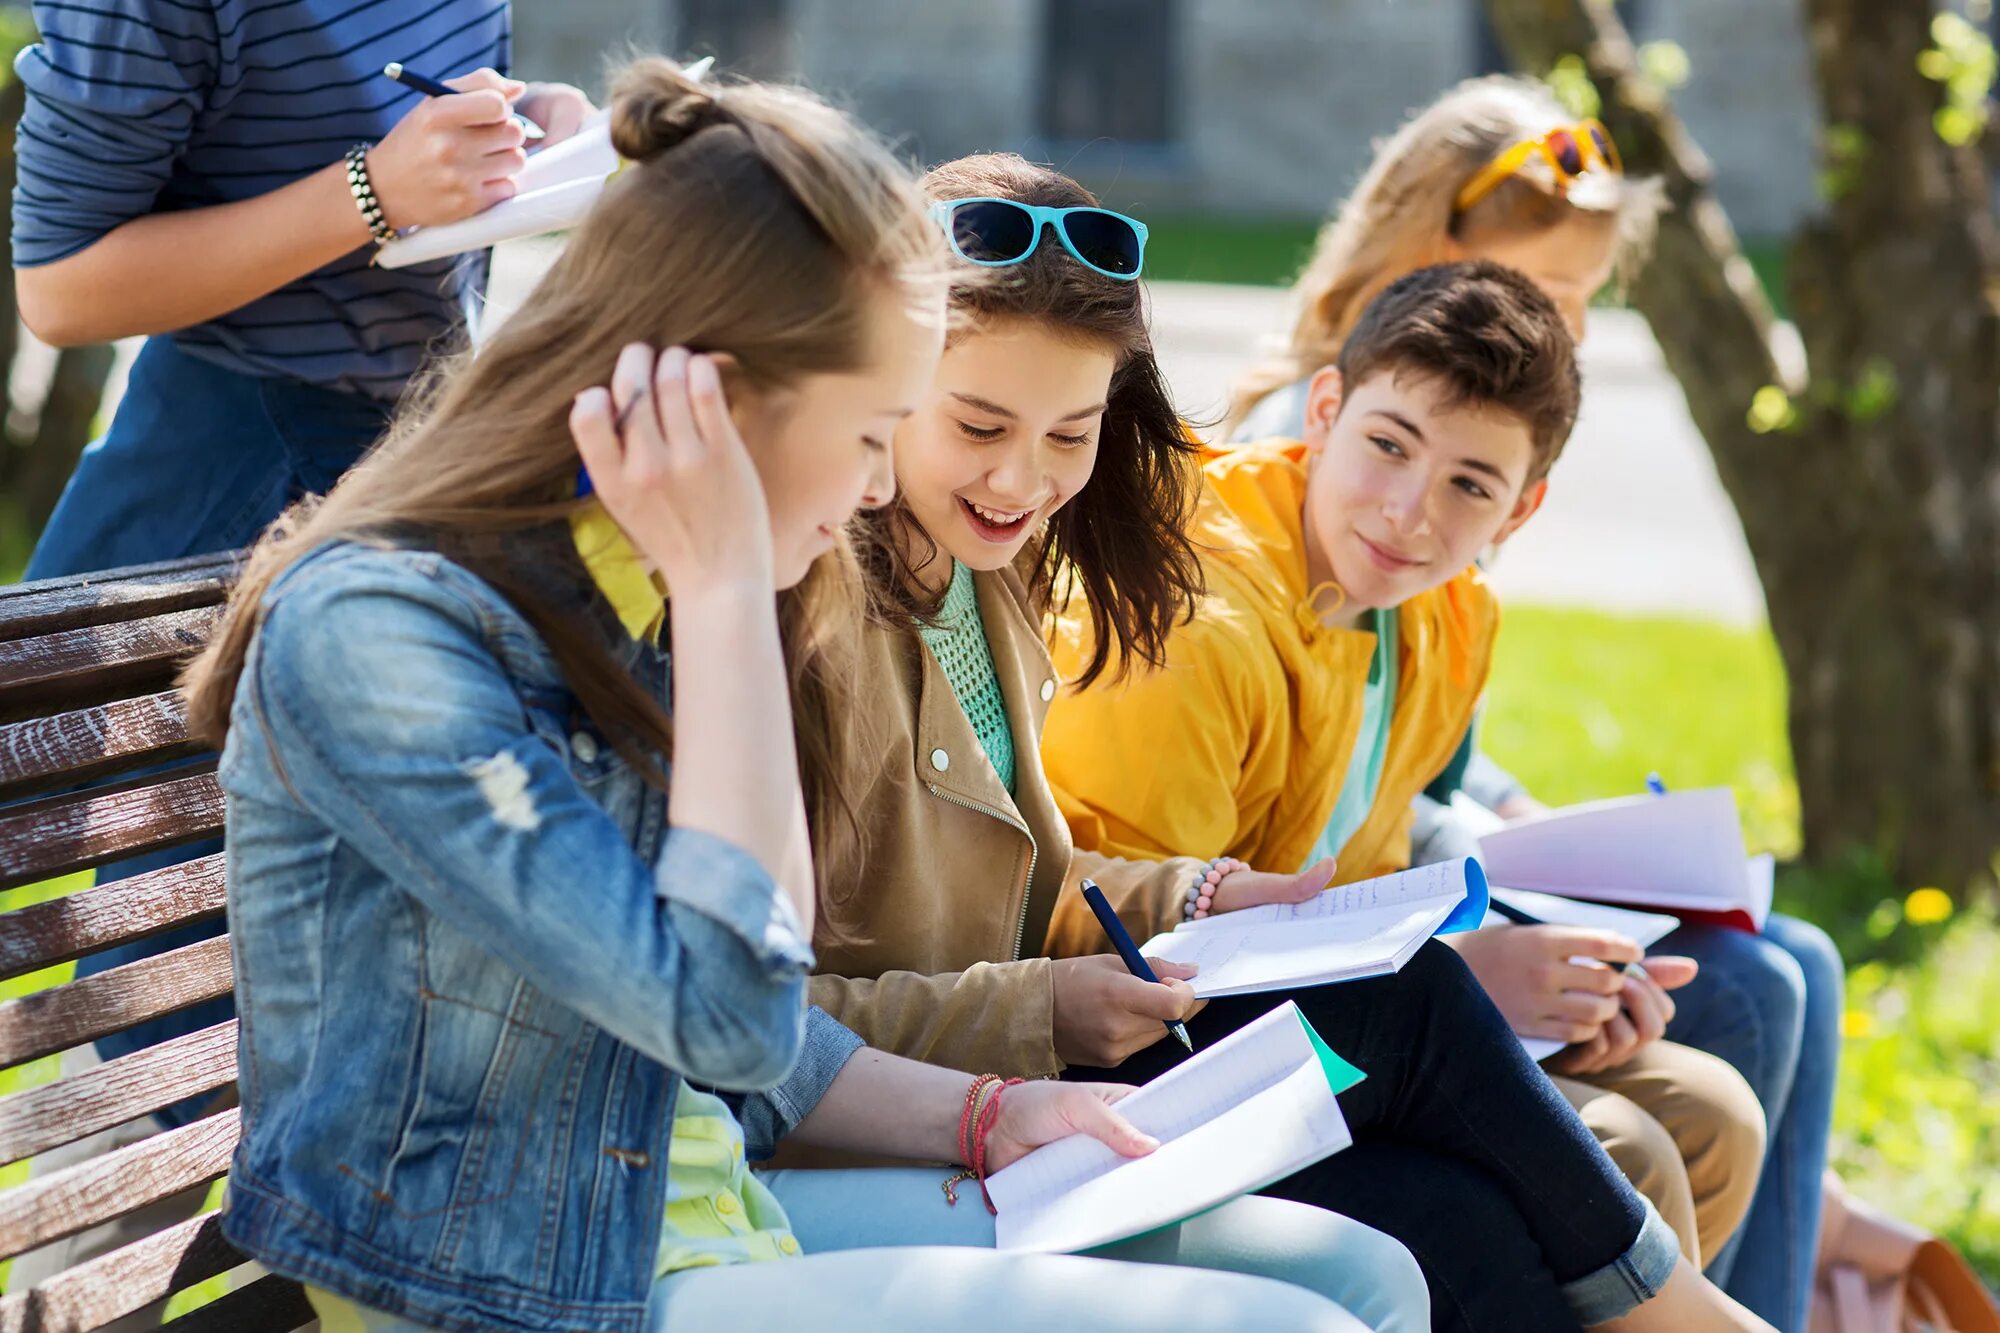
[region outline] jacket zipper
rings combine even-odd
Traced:
[[[1021,956],[1027,914],[1038,857],[1038,847],[1031,831],[1022,820],[1010,817],[998,809],[947,793],[934,784],[925,783],[934,796],[966,809],[985,814],[1000,820],[1019,830],[1030,842],[1031,854],[1021,907],[1017,920],[1011,961],[1018,961]]]

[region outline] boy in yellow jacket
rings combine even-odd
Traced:
[[[1488,262],[1420,269],[1383,290],[1308,391],[1304,441],[1273,440],[1211,455],[1192,533],[1202,556],[1207,589],[1193,619],[1174,632],[1163,665],[1062,695],[1046,719],[1044,765],[1078,847],[1134,859],[1184,855],[1292,872],[1334,855],[1343,884],[1408,867],[1411,800],[1447,765],[1486,684],[1499,612],[1474,559],[1514,534],[1538,509],[1577,412],[1580,387],[1574,345],[1555,307],[1527,278]],[[1655,1040],[1621,1069],[1559,1084],[1633,1182],[1652,1198],[1696,1261],[1731,1232],[1751,1200],[1764,1127],[1749,1087],[1721,1060]],[[1686,960],[1653,960],[1654,981],[1630,980],[1617,968],[1637,955],[1578,943],[1579,960],[1552,1019],[1566,1040],[1581,1040],[1624,1009],[1654,1037],[1673,1011],[1664,989],[1692,977]],[[1182,901],[1115,903],[1140,939],[1210,905],[1197,893]],[[1058,669],[1085,658],[1094,630],[1081,613],[1063,618],[1055,630]],[[1061,907],[1055,925],[1080,952],[1094,925]]]

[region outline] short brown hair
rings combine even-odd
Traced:
[[[1534,457],[1528,481],[1544,477],[1558,458],[1577,417],[1581,388],[1574,341],[1554,303],[1528,277],[1496,263],[1484,260],[1436,265],[1417,270],[1390,284],[1368,305],[1343,344],[1335,365],[1349,389],[1381,371],[1429,378],[1444,384],[1450,405],[1496,408],[1517,417],[1530,431]]]

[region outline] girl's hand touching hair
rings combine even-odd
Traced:
[[[675,347],[657,355],[645,344],[631,344],[620,353],[610,389],[590,388],[577,396],[568,423],[598,499],[646,559],[661,572],[675,601],[707,591],[772,593],[775,585],[769,516],[760,478],[730,415],[715,359]]]

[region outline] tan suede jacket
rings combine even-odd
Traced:
[[[1079,891],[1085,874],[1098,882],[1138,941],[1175,923],[1200,861],[1128,861],[1075,852],[1038,760],[1042,721],[1059,685],[1042,635],[1042,617],[1019,575],[1010,570],[975,575],[979,606],[1010,721],[1016,759],[1016,790],[1011,796],[999,781],[939,664],[913,631],[883,626],[869,630],[861,661],[862,704],[876,749],[854,789],[869,841],[862,864],[821,867],[833,915],[846,923],[859,942],[821,942],[809,997],[879,1049],[949,1067],[1013,1077],[1048,1076],[1064,1067],[1055,1052],[1050,958],[1111,951]]]

